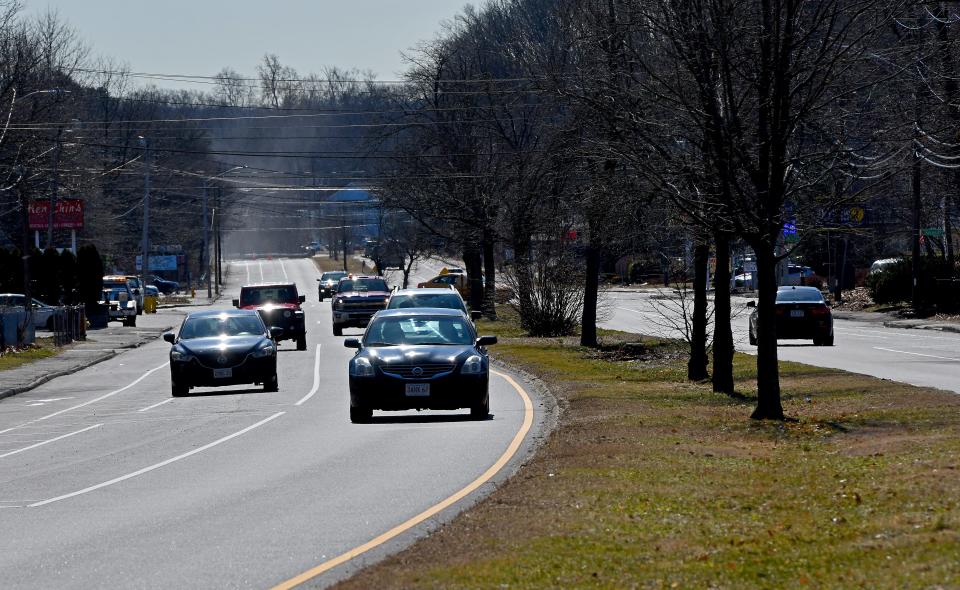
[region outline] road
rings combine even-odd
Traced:
[[[169,345],[159,340],[73,375],[0,402],[0,587],[10,588],[267,588],[318,567],[400,525],[402,534],[313,579],[308,586],[325,585],[408,542],[491,488],[492,483],[506,476],[526,454],[543,415],[535,397],[532,410],[516,388],[502,376],[491,377],[491,420],[470,421],[464,412],[376,413],[373,424],[355,425],[349,422],[346,364],[352,353],[331,332],[330,304],[316,301],[316,272],[309,259],[232,262],[226,302],[237,294],[240,282],[293,279],[307,296],[308,351],[298,352],[291,341],[283,341],[279,358],[280,392],[270,394],[247,388],[201,389],[188,398],[172,398],[166,361]],[[180,315],[145,316],[141,323],[179,324]],[[450,510],[439,510],[460,496],[466,496]]]
[[[778,350],[779,358],[824,367],[840,369],[921,386],[929,386],[960,393],[960,334],[955,333],[912,329],[885,328],[880,323],[835,319],[835,347],[816,347],[806,341],[781,341]],[[615,291],[607,294],[604,309],[606,316],[602,327],[656,336],[679,337],[683,334],[675,328],[680,315],[678,306],[663,299],[654,291]],[[754,354],[756,349],[747,342],[747,298],[734,298],[734,336],[737,350]]]

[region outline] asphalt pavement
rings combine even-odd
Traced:
[[[283,583],[306,571],[315,575],[305,587],[324,586],[412,541],[471,503],[512,472],[529,453],[546,414],[535,390],[516,388],[507,374],[491,376],[491,420],[469,421],[467,412],[375,413],[373,424],[355,425],[349,422],[346,364],[352,353],[332,334],[330,304],[317,302],[315,267],[308,259],[231,262],[226,303],[246,281],[294,280],[307,297],[308,351],[297,352],[291,340],[282,342],[279,363],[280,392],[271,394],[247,387],[193,390],[191,398],[171,398],[167,356],[169,345],[157,340],[0,402],[0,588],[264,588]],[[171,309],[155,319],[179,320],[183,313]],[[344,337],[361,335],[361,330],[348,330]]]
[[[960,333],[939,329],[916,329],[924,324],[914,323],[912,328],[897,328],[884,324],[884,315],[851,314],[855,319],[834,318],[835,345],[831,347],[814,347],[810,341],[779,341],[778,354],[780,359],[805,363],[811,365],[844,370],[921,386],[929,386],[960,393]],[[683,319],[676,299],[654,290],[619,290],[605,295],[603,327],[642,334],[674,338],[683,336]],[[733,300],[733,324],[736,349],[754,355],[756,347],[749,345],[747,335],[749,313],[745,305],[749,298],[737,297]]]

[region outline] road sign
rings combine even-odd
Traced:
[[[178,256],[176,255],[151,255],[149,258],[149,271],[173,271],[177,270]],[[135,265],[137,271],[142,271],[142,255],[137,255]]]
[[[929,237],[941,237],[945,234],[943,228],[924,228],[922,231],[922,235]]]

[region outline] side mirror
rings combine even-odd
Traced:
[[[320,282],[323,280],[320,278],[315,279],[318,281],[316,282]]]
[[[233,299],[232,301],[232,305],[237,308],[240,308],[239,299]]]
[[[305,303],[306,298],[305,295],[300,295],[298,299],[299,303]]]
[[[174,344],[176,339],[176,335],[172,332],[168,332],[163,334],[163,340],[171,344]]]
[[[497,336],[480,336],[476,341],[476,346],[481,347],[485,346],[489,346],[497,344],[498,340]]]
[[[284,332],[284,328],[280,327],[273,326],[269,328],[270,337],[275,340],[282,336]]]
[[[753,300],[751,300],[746,303],[746,306],[750,308],[755,308],[756,306],[756,302]]]
[[[475,321],[480,319],[483,317],[483,313],[484,312],[475,310],[476,311],[471,311],[470,314],[471,319]]]
[[[361,349],[361,341],[356,338],[348,338],[343,341],[344,347],[348,348],[357,349]]]

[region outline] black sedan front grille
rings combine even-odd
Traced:
[[[385,365],[381,367],[384,374],[405,379],[429,379],[449,374],[454,371],[456,365],[447,363],[439,364],[428,364],[395,364]]]

